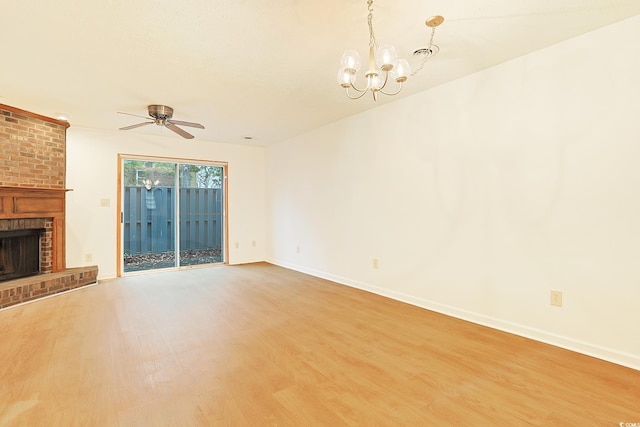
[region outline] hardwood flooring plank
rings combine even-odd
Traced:
[[[424,426],[443,425],[513,426],[617,425],[621,422],[640,422],[640,372],[552,346],[474,324],[265,263],[258,263],[125,277],[44,300],[0,310],[0,426],[281,426]]]

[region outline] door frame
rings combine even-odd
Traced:
[[[121,277],[123,274],[123,257],[124,243],[123,238],[124,210],[123,177],[123,168],[125,160],[135,160],[157,162],[163,162],[183,164],[200,164],[223,167],[223,181],[222,185],[223,193],[223,225],[222,229],[223,237],[223,259],[222,264],[228,265],[229,261],[229,243],[228,232],[229,228],[228,211],[228,179],[229,173],[228,166],[228,162],[214,161],[210,160],[170,157],[152,156],[118,153],[117,160],[117,192],[116,231],[116,277]],[[173,268],[163,269],[162,271],[198,268],[201,266],[195,265],[193,266],[177,266]],[[139,272],[126,273],[127,275],[134,274],[140,274],[157,272],[159,270],[146,270]],[[207,267],[211,264],[207,264],[202,267]],[[176,220],[176,228],[179,222]]]

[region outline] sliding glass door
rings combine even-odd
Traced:
[[[122,245],[121,272],[126,273],[140,271],[203,265],[225,262],[224,187],[225,165],[209,163],[186,163],[153,159],[131,158],[122,160],[122,198],[121,227]]]

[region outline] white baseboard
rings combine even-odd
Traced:
[[[272,264],[359,289],[383,296],[426,309],[470,322],[517,335],[562,348],[631,368],[640,371],[640,356],[620,351],[562,336],[546,331],[514,323],[431,301],[411,295],[393,291],[306,267],[284,262],[269,260]]]

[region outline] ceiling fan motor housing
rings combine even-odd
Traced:
[[[166,120],[172,118],[173,114],[173,108],[167,106],[161,105],[148,105],[148,112],[150,116],[157,120]]]

